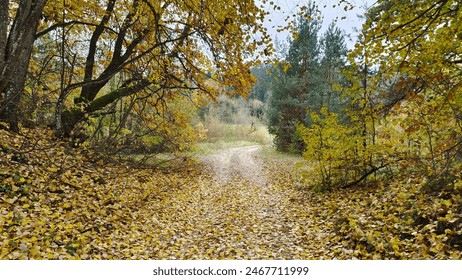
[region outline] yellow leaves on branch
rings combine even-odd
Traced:
[[[399,100],[390,105],[381,104],[371,108],[372,116],[379,120],[373,132],[380,143],[388,143],[389,156],[399,160],[406,158],[420,159],[424,165],[431,166],[432,174],[443,172],[444,164],[452,164],[444,154],[459,144],[456,135],[461,133],[459,116],[462,108],[460,101],[455,97],[461,95],[462,91],[460,74],[461,68],[460,57],[462,53],[460,42],[461,27],[458,23],[462,18],[460,3],[456,1],[421,1],[414,3],[395,1],[379,1],[368,11],[366,25],[363,30],[361,41],[350,55],[350,61],[360,67],[378,67],[379,75],[367,77],[367,90],[375,93],[379,104],[381,98]],[[378,115],[381,110],[380,105],[391,106],[386,116]],[[357,100],[361,99],[361,86],[350,91],[355,92]],[[363,100],[370,100],[370,96]],[[393,84],[387,87],[386,83]],[[399,138],[401,143],[396,143]]]
[[[387,62],[387,66],[391,72],[404,63],[406,72],[410,76],[431,76],[446,68],[460,67],[451,62],[460,55],[462,50],[459,43],[461,30],[459,22],[462,17],[458,1],[421,1],[414,3],[395,1],[391,3],[387,1],[379,1],[369,12],[367,23],[368,34],[365,39],[368,43],[366,50],[371,57],[375,57]]]
[[[170,73],[204,95],[218,96],[219,92],[211,90],[206,86],[208,73],[216,73],[222,79],[216,80],[224,88],[233,89],[233,94],[247,95],[254,81],[249,69],[259,62],[254,59],[257,52],[270,54],[273,49],[267,31],[263,26],[265,11],[257,7],[254,1],[225,0],[221,1],[198,1],[194,0],[182,1],[124,1],[116,0],[111,11],[107,11],[109,1],[66,1],[66,6],[62,7],[62,1],[48,3],[43,15],[50,20],[42,22],[41,31],[63,22],[78,22],[65,26],[67,52],[75,54],[72,70],[72,83],[82,82],[83,71],[81,62],[86,60],[88,44],[80,42],[79,38],[91,38],[96,26],[103,22],[103,18],[108,18],[96,45],[98,55],[94,62],[94,78],[100,75],[119,59],[125,60],[122,72],[129,78],[133,72],[144,73],[155,86],[179,87],[177,79],[167,79]],[[133,52],[128,60],[124,55],[124,51]],[[56,79],[50,78],[50,84],[54,84]],[[123,45],[117,50],[118,43]],[[52,53],[57,50],[47,50]]]

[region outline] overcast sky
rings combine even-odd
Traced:
[[[327,28],[331,22],[337,18],[337,26],[344,30],[346,34],[351,36],[351,40],[346,40],[347,42],[348,48],[353,48],[356,36],[355,28],[360,29],[363,22],[362,20],[358,18],[358,15],[364,13],[364,7],[368,7],[375,3],[375,0],[349,0],[350,3],[354,4],[355,8],[350,11],[344,11],[344,5],[338,6],[339,0],[315,0],[315,2],[321,10],[323,18],[323,25],[321,31],[322,34]],[[280,10],[269,9],[271,14],[266,18],[271,20],[271,22],[268,21],[265,26],[268,28],[274,39],[277,35],[278,39],[282,41],[288,36],[288,32],[282,33],[276,33],[277,26],[286,25],[285,18],[298,12],[300,6],[307,5],[308,0],[269,0],[272,1],[282,9]],[[345,16],[347,19],[340,19]],[[332,5],[338,5],[335,7]]]

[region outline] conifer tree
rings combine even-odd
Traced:
[[[301,16],[295,24],[297,27],[297,31],[290,45],[285,61],[289,65],[288,69],[278,69],[275,74],[275,78],[273,84],[273,93],[270,100],[268,116],[270,134],[271,133],[275,135],[275,144],[278,150],[300,153],[304,148],[304,144],[299,138],[296,133],[296,124],[309,122],[307,111],[309,109],[318,109],[321,103],[320,98],[319,86],[321,82],[319,72],[320,50],[318,35],[321,26],[321,22],[316,17],[316,11],[315,6],[312,2],[306,11],[305,15]]]

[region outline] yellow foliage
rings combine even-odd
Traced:
[[[378,158],[382,156],[381,152],[377,152],[379,145],[373,143],[369,143],[367,135],[361,134],[361,128],[355,125],[341,124],[338,119],[338,115],[328,111],[325,107],[321,109],[319,114],[313,112],[310,114],[312,122],[311,126],[298,125],[297,130],[299,135],[306,145],[306,149],[303,154],[304,157],[312,168],[305,174],[305,180],[317,190],[327,190],[333,187],[344,187],[358,180],[362,176],[374,168],[371,162],[376,162]]]
[[[415,174],[428,178],[432,181],[438,178],[448,178],[460,172],[460,156],[462,125],[460,117],[462,108],[460,98],[462,92],[460,56],[462,52],[458,38],[461,31],[458,22],[462,17],[457,1],[421,1],[417,4],[399,1],[379,1],[367,13],[367,20],[355,48],[349,55],[351,66],[344,72],[351,84],[344,91],[343,101],[350,106],[344,112],[346,119],[341,125],[337,120],[337,116],[325,111],[318,116],[312,115],[314,123],[311,127],[298,129],[307,146],[304,157],[314,164],[313,172],[317,173],[312,182],[327,188],[359,181],[371,174],[377,175],[378,170],[386,166],[389,174],[397,173],[404,177]],[[377,73],[370,72],[375,68]]]

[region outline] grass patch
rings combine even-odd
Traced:
[[[266,145],[262,147],[259,153],[259,157],[263,160],[267,169],[271,169],[276,166],[279,168],[283,168],[288,171],[289,176],[293,179],[294,184],[300,187],[304,188],[306,184],[307,179],[305,175],[312,167],[301,155],[297,154],[285,153],[277,151],[275,147],[271,145]]]
[[[240,141],[258,143],[263,145],[272,143],[273,137],[269,133],[266,127],[262,125],[240,124],[231,124],[220,122],[215,121],[207,124],[207,133],[206,131],[207,142],[242,142]]]
[[[277,151],[275,147],[271,145],[264,145],[261,150],[260,153],[260,157],[265,160],[273,160],[284,162],[288,164],[296,164],[300,163],[304,161],[303,157],[301,155],[295,154],[285,153]]]
[[[227,141],[219,140],[221,141],[209,142],[210,141],[205,142],[201,142],[197,143],[195,148],[192,154],[199,155],[204,155],[211,154],[220,150],[236,147],[243,147],[248,146],[261,145],[261,144],[256,142],[242,141]]]
[[[220,150],[236,147],[259,145],[267,146],[271,145],[273,138],[269,133],[265,125],[235,124],[230,124],[218,121],[217,120],[207,123],[207,138],[205,141],[201,141],[197,143],[192,151],[187,153],[194,155],[203,155],[213,153]]]

